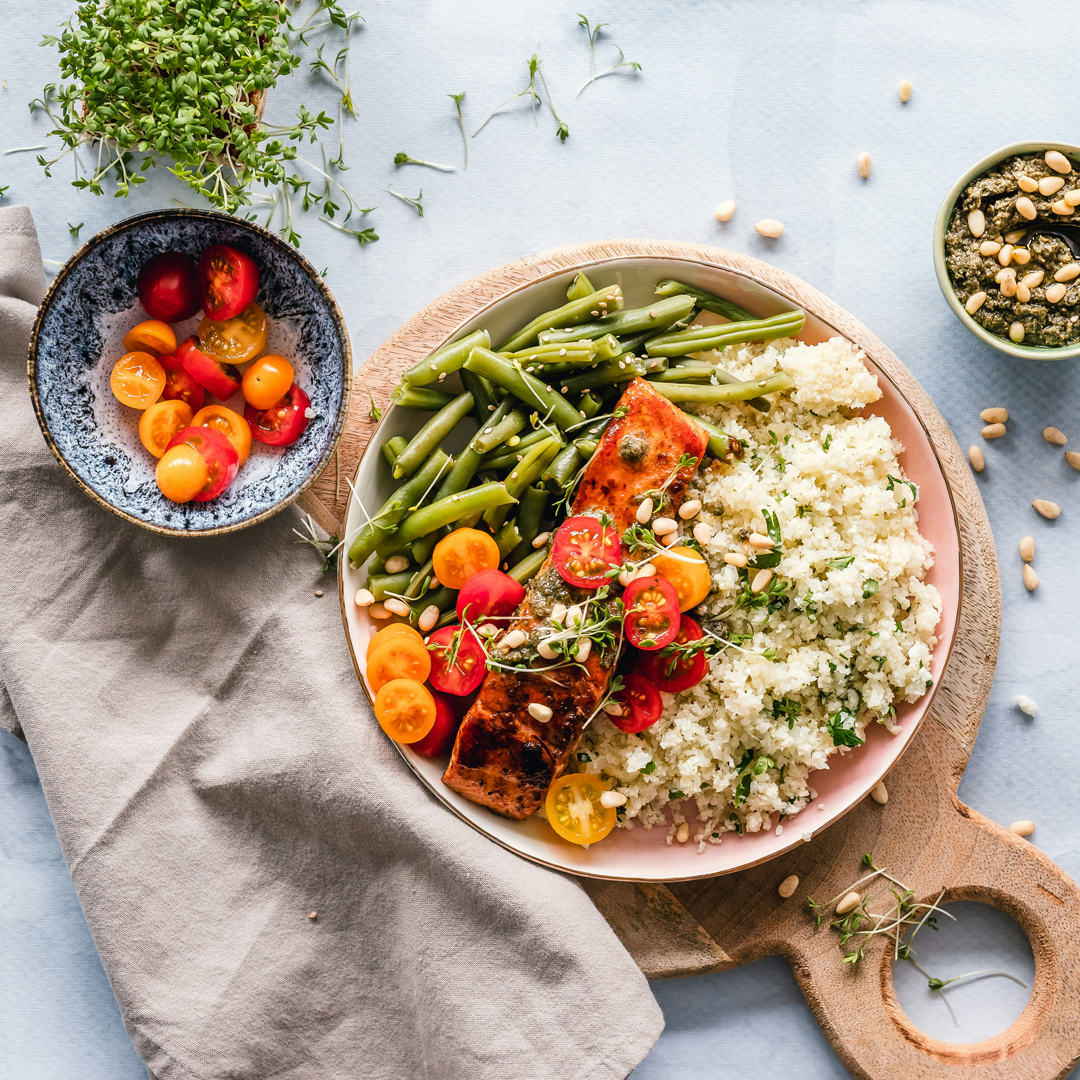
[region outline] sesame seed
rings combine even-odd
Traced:
[[[561,348],[559,354],[560,356],[564,356],[568,353],[567,352],[566,348]]]
[[[315,920],[317,917],[317,911],[311,911],[308,917],[310,921],[311,920]]]
[[[655,318],[655,311],[650,309],[649,313],[649,317],[651,318]]]
[[[593,316],[597,316],[599,315],[599,311],[597,310],[593,310],[589,313]]]

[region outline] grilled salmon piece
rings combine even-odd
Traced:
[[[505,654],[509,663],[534,661],[532,669],[509,671],[492,668],[460,728],[443,782],[470,800],[511,818],[525,819],[539,808],[552,781],[563,772],[588,722],[605,695],[617,658],[614,649],[592,651],[584,664],[545,671],[544,662],[535,659],[535,643],[552,631],[548,618],[555,602],[569,606],[595,595],[591,590],[576,589],[562,579],[549,557],[529,586],[510,626],[528,634],[526,644]],[[638,377],[631,381],[618,403],[625,415],[610,422],[579,484],[572,510],[573,515],[608,513],[620,535],[634,521],[641,493],[665,486],[674,513],[698,464],[678,468],[683,453],[700,460],[709,439],[703,429]],[[551,708],[551,719],[542,723],[527,711],[532,702]]]

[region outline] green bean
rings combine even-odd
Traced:
[[[385,560],[379,557],[375,557],[371,561],[368,567],[368,572],[369,576],[375,574],[380,574],[384,572],[385,568]]]
[[[537,335],[543,330],[573,326],[584,322],[591,316],[595,319],[600,311],[620,311],[623,306],[623,297],[619,285],[613,285],[568,303],[557,309],[544,313],[536,318],[516,334],[498,347],[497,352],[515,351],[527,347],[537,339]]]
[[[608,384],[625,382],[635,377],[644,375],[648,369],[646,359],[627,356],[620,356],[579,374],[565,379],[562,384],[567,393],[574,393]]]
[[[390,399],[393,404],[403,407],[423,411],[438,411],[453,400],[453,396],[433,389],[415,387],[402,383],[391,392]]]
[[[447,626],[456,625],[459,621],[456,611],[453,607],[441,613],[435,625],[434,629],[441,629]]]
[[[510,552],[516,548],[521,539],[520,533],[515,520],[511,519],[504,524],[495,536],[499,551],[500,562],[506,560]]]
[[[646,331],[635,335],[619,337],[620,349],[622,354],[639,352],[642,346],[646,344],[651,339],[667,332],[668,328],[661,328],[663,329]]]
[[[496,472],[506,469],[513,468],[524,456],[525,451],[536,444],[545,440],[553,433],[550,429],[541,428],[521,437],[518,443],[511,446],[508,441],[506,448],[497,448],[482,459],[479,466],[479,470]]]
[[[710,421],[697,415],[680,410],[705,430],[709,437],[707,449],[714,458],[723,459],[729,451],[729,436],[718,427]]]
[[[525,428],[528,421],[525,410],[520,408],[509,410],[500,418],[499,411],[508,403],[512,406],[516,400],[508,396],[493,415],[493,422],[484,427],[470,445],[481,455],[489,452]]]
[[[456,613],[455,609],[457,596],[457,592],[441,585],[440,588],[431,591],[413,601],[410,605],[410,614],[409,619],[411,623],[416,623],[424,610],[431,606],[437,606],[441,612],[453,614],[451,622],[456,621]]]
[[[412,439],[393,465],[393,476],[398,479],[410,476],[450,434],[461,420],[473,409],[473,395],[467,392],[461,394],[436,414]]]
[[[602,403],[599,397],[593,394],[589,390],[582,394],[577,403],[578,411],[587,419],[591,418],[597,414],[602,407]]]
[[[663,382],[693,382],[706,383],[711,382],[716,366],[706,361],[699,361],[695,360],[673,366],[669,365],[666,370],[647,375],[648,381]]]
[[[483,456],[477,447],[491,426],[490,422],[486,428],[483,424],[470,441],[467,447],[456,459],[452,468],[443,481],[435,497],[441,499],[467,489],[481,464]],[[497,425],[513,410],[514,400],[509,397],[496,408],[490,419]]]
[[[729,385],[742,381],[737,377],[718,367],[713,370],[718,383]],[[747,400],[747,404],[751,407],[761,412],[768,413],[771,408],[771,404],[768,399],[762,397],[752,398]]]
[[[657,283],[655,294],[664,297],[680,294],[692,296],[698,307],[729,319],[734,322],[755,320],[754,316],[737,305],[716,295],[671,279],[664,279]]]
[[[515,503],[528,487],[539,480],[544,471],[563,446],[562,439],[556,435],[551,437],[529,449],[521,462],[517,463],[506,479],[506,490]],[[499,504],[487,508],[483,519],[493,531],[500,527],[508,512],[506,504]]]
[[[750,341],[766,340],[797,335],[804,325],[805,317],[801,311],[789,311],[767,319],[720,324],[692,328],[675,333],[662,335],[648,342],[646,347],[649,356],[680,356],[691,353],[723,349],[729,345]]]
[[[542,417],[549,417],[557,427],[563,428],[571,426],[580,419],[578,412],[560,393],[522,370],[519,362],[512,362],[488,350],[479,348],[473,350],[466,362],[466,370],[476,373],[505,388],[528,406],[538,408]]]
[[[593,362],[596,358],[598,346],[596,342],[590,339],[562,344],[538,345],[528,349],[497,354],[507,359],[520,361],[526,370],[531,372],[534,368],[542,375],[550,366],[581,366]]]
[[[571,443],[560,451],[543,472],[541,479],[552,492],[560,493],[564,491],[575,475],[583,462],[581,451],[575,444]]]
[[[383,444],[381,448],[381,451],[391,468],[407,445],[407,440],[401,435],[393,437]]]
[[[402,377],[403,382],[412,386],[422,386],[439,380],[440,377],[460,369],[472,348],[477,346],[490,347],[490,337],[487,330],[479,330],[440,348],[405,372]]]
[[[595,452],[598,446],[598,441],[594,439],[589,439],[583,438],[574,440],[574,445],[585,458],[591,457]]]
[[[493,388],[488,380],[463,369],[460,372],[460,378],[464,389],[473,394],[474,400],[473,412],[479,426],[483,426],[489,420],[492,413],[496,410],[498,403]]]
[[[539,571],[546,560],[548,552],[546,546],[534,551],[509,569],[507,574],[522,585],[533,578]]]
[[[714,385],[667,383],[654,383],[654,388],[670,401],[678,403],[720,404],[735,401],[745,401],[763,394],[780,392],[790,389],[794,386],[793,380],[786,373],[780,372],[766,379],[720,385]]]
[[[479,510],[483,511],[495,506],[508,506],[516,503],[517,499],[508,491],[506,485],[494,482],[481,485],[436,501],[410,515],[401,524],[395,538],[409,543],[438,529],[468,516]]]
[[[377,601],[383,600],[390,594],[403,594],[408,587],[413,575],[411,571],[394,574],[368,575],[367,587],[372,593]]]
[[[352,542],[349,551],[350,563],[361,566],[396,525],[412,510],[421,504],[443,472],[450,467],[452,459],[440,449],[435,451],[412,478],[399,488],[360,532]]]
[[[567,300],[572,301],[582,299],[593,294],[596,291],[589,279],[584,272],[578,272],[568,288],[567,293]]]
[[[412,576],[404,595],[408,599],[416,599],[426,587],[426,583],[431,577],[433,570],[433,565],[430,556],[417,571]]]
[[[694,307],[693,297],[669,297],[647,307],[618,311],[590,323],[575,326],[571,329],[556,329],[542,332],[539,337],[541,344],[559,343],[586,338],[600,338],[610,334],[619,337],[666,328],[688,316]]]
[[[551,494],[546,487],[535,485],[526,489],[522,494],[516,518],[517,527],[520,534],[520,541],[507,558],[512,566],[532,551],[532,542],[539,533],[544,513]]]
[[[608,360],[621,355],[624,351],[621,343],[618,338],[611,334],[607,334],[600,338],[595,339],[596,351],[596,359],[600,361]]]
[[[426,563],[431,558],[433,550],[439,541],[449,530],[449,526],[413,541],[410,548],[413,560],[421,565]]]

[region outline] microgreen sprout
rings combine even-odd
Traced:
[[[69,233],[72,237],[77,239],[79,237],[79,233],[84,224],[83,221],[75,225],[68,223],[68,229]]]
[[[682,453],[676,465],[659,488],[646,491],[641,496],[643,502],[645,498],[652,498],[655,503],[663,504],[668,498],[667,491],[680,472],[687,469],[696,470],[700,460],[697,456]]]
[[[10,154],[47,149],[47,144],[37,144],[39,145],[26,146],[7,149],[3,152],[5,156]]]
[[[558,125],[557,131],[557,135],[561,142],[565,143],[568,137],[569,133],[568,125],[559,116],[555,110],[549,89],[542,69],[538,64],[538,71],[549,108]]]
[[[447,94],[455,103],[457,116],[463,141],[464,153],[464,163],[463,167],[467,170],[468,145],[468,140],[465,129],[462,110],[462,102],[466,96],[466,92],[462,92],[458,94]]]
[[[313,548],[321,557],[323,561],[318,573],[336,569],[338,554],[345,541],[336,535],[332,535],[324,540],[319,535],[312,517],[308,514],[301,520],[307,531],[306,534],[294,528],[293,532],[299,539],[294,543],[305,544]]]
[[[400,166],[408,164],[423,166],[446,172],[452,172],[457,170],[454,166],[445,165],[414,158],[404,152],[400,152],[395,155],[394,160],[395,166]]]
[[[537,55],[533,54],[528,61],[529,75],[529,83],[524,89],[514,94],[492,110],[476,130],[471,134],[474,138],[498,112],[514,101],[523,96],[530,95],[535,124],[535,109],[537,102],[542,103],[540,98],[535,89],[535,82],[537,71],[540,65]]]
[[[424,209],[422,203],[422,188],[417,197],[412,198],[395,191],[388,186],[386,190],[389,194],[414,207],[421,218],[424,216]]]
[[[616,73],[619,69],[626,69],[630,71],[640,72],[643,68],[639,62],[626,61],[622,49],[616,46],[619,57],[618,61],[608,68],[597,73],[595,67],[595,43],[602,29],[610,24],[604,23],[598,23],[593,26],[585,15],[579,14],[579,21],[578,25],[586,29],[589,38],[590,58],[590,77],[581,87],[575,96],[580,96],[584,89],[600,78]]]
[[[361,230],[357,230],[351,229],[344,225],[334,221],[324,215],[320,215],[320,220],[341,232],[354,236],[358,241],[361,247],[379,240],[379,236],[372,227]]]

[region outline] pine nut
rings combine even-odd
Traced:
[[[418,627],[422,632],[426,633],[434,628],[440,616],[439,608],[435,605],[430,605],[423,610],[418,620]]]
[[[391,613],[382,603],[374,603],[367,608],[370,617],[379,620],[385,620],[391,618]]]
[[[761,235],[766,237],[775,239],[780,237],[783,233],[784,227],[780,221],[773,219],[766,219],[756,223],[755,230]]]
[[[1038,190],[1038,181],[1034,178],[1022,174],[1018,179],[1018,185],[1024,192],[1032,193]]]
[[[654,506],[652,498],[646,498],[640,503],[636,512],[636,520],[642,524],[647,524],[650,520],[652,516]]]
[[[1053,520],[1059,517],[1061,512],[1060,506],[1056,503],[1052,501],[1040,499],[1035,499],[1032,504],[1033,508],[1043,517],[1047,519]]]
[[[543,659],[552,660],[556,658],[557,652],[550,642],[554,639],[546,638],[537,643],[537,652]]]
[[[1035,554],[1035,542],[1033,536],[1026,536],[1021,539],[1018,546],[1019,554],[1024,562],[1029,563],[1033,561]]]
[[[1058,282],[1047,287],[1045,291],[1045,299],[1050,303],[1057,303],[1062,300],[1066,293],[1068,287],[1063,283]]]
[[[685,520],[693,519],[700,511],[702,506],[700,500],[693,499],[683,503],[678,512],[679,517]]]
[[[1001,243],[996,241],[988,240],[982,242],[979,248],[980,255],[989,257],[995,255],[1001,248]]]
[[[591,650],[591,638],[579,639],[579,643],[575,655],[575,661],[579,663],[584,663],[589,657]]]
[[[1068,282],[1080,276],[1080,263],[1072,262],[1064,265],[1057,270],[1054,275],[1055,282]]]
[[[1015,343],[1021,343],[1025,335],[1025,329],[1021,322],[1017,321],[1012,323],[1009,329],[1009,338]],[[1030,293],[1028,293],[1028,299],[1030,299]],[[1019,295],[1019,288],[1017,292]]]
[[[696,541],[703,546],[708,545],[712,538],[712,530],[711,526],[704,522],[697,522],[693,529],[693,535]]]
[[[997,257],[999,264],[1004,267],[1009,265],[1013,249],[1013,245],[1006,242],[999,251]]]
[[[1054,213],[1063,216],[1072,215],[1075,211],[1075,207],[1068,204],[1064,199],[1060,199],[1051,204],[1051,208]]]
[[[912,91],[912,85],[910,81],[905,79],[900,82],[898,90],[899,98],[902,103],[907,103],[910,99]]]
[[[851,891],[842,898],[837,904],[835,910],[836,914],[841,915],[847,914],[857,908],[862,901],[862,897],[857,891]]]
[[[387,559],[385,565],[385,571],[389,574],[395,574],[400,573],[408,569],[410,562],[409,558],[403,555],[394,555]]]
[[[520,629],[515,629],[510,631],[502,638],[496,647],[501,651],[503,651],[518,647],[524,644],[527,639],[526,633]]]
[[[535,537],[532,541],[532,547],[538,549],[546,545],[550,538],[550,532],[542,532]]]
[[[384,601],[384,606],[387,611],[405,618],[411,614],[411,610],[408,604],[402,600],[397,598],[391,598]]]
[[[873,801],[881,805],[885,805],[888,801],[889,794],[884,781],[879,781],[871,790],[870,794]]]
[[[1080,204],[1080,189],[1072,189],[1072,190],[1065,192],[1062,197],[1066,204],[1074,207]]]
[[[1056,172],[1063,174],[1069,174],[1072,170],[1072,166],[1068,158],[1057,150],[1048,150],[1043,157],[1047,165]]]
[[[1064,456],[1067,463],[1075,470],[1080,471],[1080,451],[1067,451]]]
[[[782,881],[778,887],[778,893],[782,898],[787,899],[794,894],[798,887],[800,879],[797,875],[790,875]]]
[[[689,827],[688,823],[684,821],[678,827],[675,836],[676,840],[680,843],[685,843],[689,838]]]
[[[979,473],[983,472],[985,468],[985,458],[982,450],[977,446],[970,446],[968,453],[968,457],[973,469]]]
[[[1026,234],[1027,230],[1025,229],[1017,229],[1005,234],[1003,238],[1005,243],[1012,244],[1014,245],[1020,242]]]
[[[1060,446],[1066,445],[1067,441],[1067,436],[1061,431],[1054,427],[1048,427],[1043,430],[1043,436],[1049,443]]]
[[[655,536],[663,536],[676,531],[678,529],[678,525],[676,521],[669,517],[657,517],[652,525],[652,530]]]
[[[651,562],[644,564],[638,568],[637,575],[639,577],[651,577],[656,576],[656,568]]]
[[[1028,563],[1024,563],[1022,570],[1022,574],[1024,585],[1029,592],[1034,592],[1037,588],[1039,584],[1039,579],[1037,574],[1033,567]]]
[[[870,177],[872,165],[870,153],[862,152],[858,154],[856,163],[860,176],[865,179]]]
[[[730,221],[734,215],[736,208],[736,204],[734,200],[725,200],[718,204],[715,210],[716,219],[722,222]]]
[[[745,567],[749,561],[745,554],[738,552],[730,552],[723,556],[725,563],[738,567]]]
[[[1016,270],[1011,267],[1001,268],[996,274],[995,279],[996,283],[1000,284],[1009,278],[1016,279]]]
[[[436,577],[432,575],[429,586],[432,591],[441,587],[441,584]]]
[[[564,624],[569,627],[577,627],[581,625],[583,620],[583,612],[579,605],[573,605],[565,610]]]
[[[627,796],[621,792],[613,791],[606,791],[601,793],[600,800],[602,806],[606,808],[616,808],[623,805],[627,802]]]
[[[552,708],[537,702],[530,702],[528,706],[528,712],[532,717],[540,722],[546,723],[552,718]]]
[[[619,575],[617,580],[624,589],[634,580],[635,575],[635,571],[631,570],[624,570]]]
[[[1005,296],[1010,298],[1016,295],[1017,286],[1015,277],[1005,277],[1000,284],[1000,292]]]
[[[1061,176],[1048,176],[1039,180],[1038,189],[1040,194],[1047,197],[1054,194],[1064,187],[1065,181]]]
[[[1006,429],[1004,424],[996,423],[982,427],[981,434],[984,439],[989,439],[1000,438],[1006,434]]]
[[[1028,303],[1031,298],[1031,290],[1021,282],[1016,284],[1016,299],[1021,303]],[[1022,324],[1014,323],[1014,327],[1020,326],[1020,337],[1015,337],[1012,339],[1018,341],[1023,339]],[[1010,333],[1010,337],[1014,336],[1011,328]]]
[[[602,706],[602,710],[606,715],[619,716],[623,715],[623,707],[617,702],[612,700],[607,702]]]
[[[679,538],[677,533],[670,533],[660,537],[661,544],[665,547],[670,547],[678,543]]]
[[[969,230],[974,237],[978,238],[984,234],[986,225],[985,216],[982,210],[976,209],[968,213],[967,222]]]
[[[754,532],[749,535],[748,542],[752,547],[763,550],[770,550],[775,546],[773,541],[769,536]]]
[[[1024,837],[1031,835],[1035,830],[1034,823],[1028,820],[1018,820],[1010,825],[1008,831],[1019,836]]]
[[[374,598],[373,593],[366,588],[361,588],[356,591],[354,601],[357,607],[364,608],[370,607],[374,602]]]
[[[987,295],[985,291],[977,291],[970,296],[965,304],[965,309],[969,314],[973,314],[980,309],[986,299]]]
[[[762,569],[757,572],[751,584],[751,592],[755,594],[761,593],[769,584],[773,575],[772,569]]]
[[[1006,423],[1008,419],[1008,412],[1006,408],[1002,407],[989,407],[981,411],[980,415],[980,419],[987,423]]]
[[[549,618],[554,622],[562,624],[567,614],[567,606],[561,603],[555,603],[552,607]]]
[[[1030,251],[1025,247],[1016,246],[1013,250],[1010,256],[1011,262],[1017,265],[1025,265],[1029,263],[1031,258]]]
[[[1036,209],[1030,198],[1026,196],[1020,196],[1015,203],[1015,208],[1019,214],[1027,220],[1033,220],[1037,215]]]
[[[1044,278],[1044,271],[1040,269],[1027,274],[1020,280],[1020,284],[1024,285],[1027,289],[1033,289],[1039,286],[1042,282]]]

